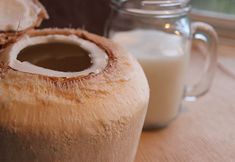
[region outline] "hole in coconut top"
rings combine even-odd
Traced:
[[[26,35],[7,49],[1,56],[0,54],[0,60],[8,62],[9,67],[18,71],[34,74],[38,74],[47,76],[58,77],[64,77],[68,78],[88,75],[92,73],[97,74],[104,70],[108,63],[108,55],[98,46],[94,43],[88,40],[83,39],[75,35],[61,35],[53,34],[49,35],[30,37]]]
[[[49,42],[51,43],[43,44],[38,44],[29,46],[21,50],[16,59],[22,62],[28,62],[34,65],[48,69],[57,71],[66,72],[77,72],[82,71],[92,66],[92,62],[90,57],[89,56],[89,52],[85,50],[78,45],[74,44],[58,42]]]

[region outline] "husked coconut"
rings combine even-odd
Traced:
[[[6,162],[15,162],[22,161],[26,162],[41,161],[82,162],[102,162],[106,161],[119,162],[133,162],[135,156],[147,108],[149,95],[149,90],[146,78],[143,71],[136,60],[115,44],[104,38],[78,30],[71,30],[52,29],[48,30],[43,30],[33,31],[29,33],[23,38],[7,48],[1,53],[0,62],[2,63],[0,67],[0,73],[2,78],[0,84],[2,95],[0,95],[0,141],[0,160]],[[91,64],[87,64],[87,68],[77,72],[65,72],[64,68],[59,71],[49,69],[48,65],[53,69],[58,67],[54,65],[42,63],[43,67],[41,70],[38,62],[41,58],[37,56],[37,51],[33,52],[24,51],[25,53],[18,54],[24,47],[28,48],[33,44],[49,43],[61,40],[61,46],[71,43],[83,48],[90,54]],[[18,61],[27,60],[32,63],[16,62]],[[46,52],[46,48],[41,50]],[[68,65],[73,63],[67,62]],[[65,56],[69,53],[64,53]]]
[[[35,0],[0,0],[0,7],[0,121],[0,162],[104,162],[130,162],[134,160],[148,104],[149,90],[147,80],[141,67],[134,58],[117,45],[107,39],[81,30],[69,29],[52,29],[34,30],[33,28],[41,23],[42,19],[47,18],[47,14],[41,4]]]

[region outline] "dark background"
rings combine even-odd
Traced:
[[[40,0],[40,1],[45,7],[48,12],[50,19],[44,21],[40,28],[51,27],[57,27],[62,28],[66,27],[75,28],[81,28],[94,33],[102,35],[103,33],[105,22],[109,15],[110,9],[109,4],[109,0]]]

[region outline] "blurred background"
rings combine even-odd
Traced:
[[[235,1],[233,0],[192,0],[191,3],[192,4],[194,8],[217,12],[228,14],[235,14]]]
[[[87,30],[94,33],[102,35],[103,33],[105,22],[108,16],[110,11],[109,4],[109,0],[40,0],[47,10],[49,14],[50,18],[49,20],[43,22],[43,23],[40,28],[51,27],[60,27],[81,28]]]
[[[110,12],[110,8],[109,6],[110,0],[39,0],[44,4],[48,11],[50,16],[50,19],[44,22],[41,28],[48,27],[65,27],[80,28],[85,29],[91,32],[102,35],[103,33],[105,22],[108,17]],[[231,37],[230,31],[235,31],[235,0],[192,0],[191,3],[193,7],[192,14],[192,19],[197,20],[208,22],[216,28],[220,35]]]

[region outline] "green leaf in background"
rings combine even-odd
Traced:
[[[193,7],[193,8],[197,9],[201,9],[211,11],[219,12],[228,14],[232,14],[235,15],[235,0],[192,0],[191,3]]]

